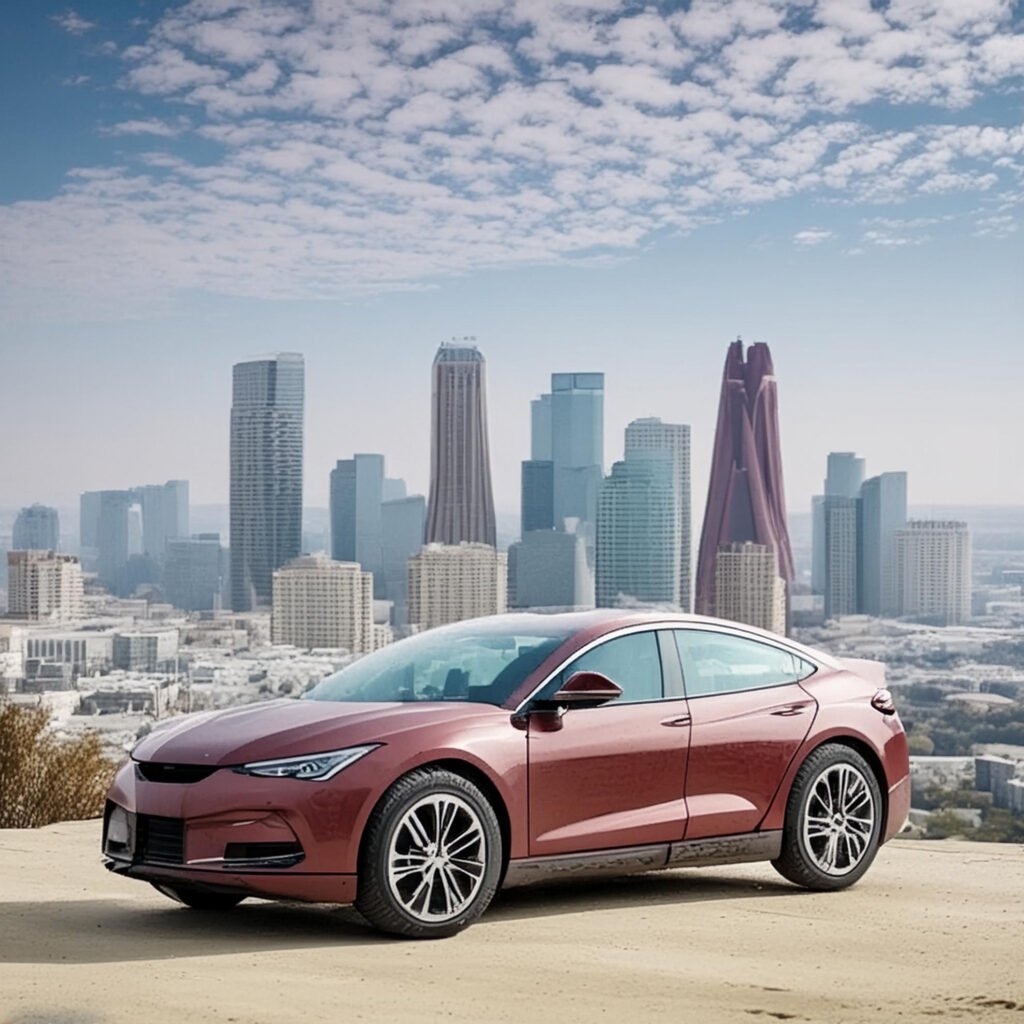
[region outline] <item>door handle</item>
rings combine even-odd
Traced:
[[[683,727],[691,724],[691,716],[687,715],[674,718],[663,720],[660,724],[667,727]]]
[[[783,717],[792,717],[803,713],[810,707],[809,703],[805,703],[792,704],[778,709],[771,712],[772,716]]]

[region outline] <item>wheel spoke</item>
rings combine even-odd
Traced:
[[[481,834],[480,829],[474,824],[456,839],[448,844],[445,851],[449,857],[454,857],[468,849],[480,838]]]
[[[444,866],[439,866],[435,872],[435,879],[439,880],[444,903],[444,912],[445,916],[450,916],[456,906],[460,904],[461,900],[451,885],[448,874]]]
[[[401,866],[392,866],[391,870],[391,874],[394,879],[398,880],[418,874],[422,875],[425,871],[423,863]]]
[[[471,861],[466,861],[458,862],[452,859],[448,865],[448,870],[461,872],[475,881],[483,874],[483,864]]]
[[[425,827],[418,817],[415,809],[407,816],[405,824],[411,836],[413,837],[414,845],[424,850],[430,845],[431,839]]]
[[[422,895],[424,898],[424,909],[429,909],[429,902],[432,880],[432,872],[428,870],[424,873],[419,885],[417,886],[412,895],[407,901],[403,901],[409,910],[414,911],[417,903]]]

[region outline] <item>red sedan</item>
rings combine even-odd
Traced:
[[[515,614],[465,622],[419,634],[365,657],[326,679],[302,698],[179,717],[142,739],[114,781],[104,817],[103,851],[110,870],[145,880],[190,908],[228,909],[248,896],[354,904],[371,923],[387,932],[416,937],[450,936],[482,915],[498,889],[543,879],[768,860],[791,882],[820,891],[848,887],[865,873],[880,846],[901,828],[909,808],[908,746],[878,663],[843,661],[753,628],[690,616],[600,611],[554,615]]]

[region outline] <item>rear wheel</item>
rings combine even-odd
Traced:
[[[858,752],[844,745],[832,743],[824,745],[811,753],[798,772],[788,801],[783,837],[783,852],[772,864],[789,881],[813,890],[835,890],[851,886],[866,872],[877,852],[882,824],[883,806],[880,788],[871,767]]]
[[[389,933],[416,938],[438,938],[453,935],[475,921],[489,905],[497,888],[502,864],[501,834],[495,811],[478,787],[463,777],[441,768],[412,771],[393,785],[374,812],[367,826],[360,858],[357,909],[374,926]]]
[[[177,902],[192,909],[211,911],[224,911],[232,909],[244,900],[244,896],[209,891],[191,887],[186,885],[171,885],[153,882],[153,887],[164,895]]]

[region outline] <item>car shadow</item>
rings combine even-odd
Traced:
[[[168,901],[167,906],[128,900],[97,899],[0,903],[0,963],[104,963],[329,947],[390,944],[405,941],[380,934],[367,925],[353,908],[316,904],[249,901],[227,913],[187,910]],[[677,904],[783,895],[800,891],[784,884],[718,877],[702,879],[691,874],[675,873],[552,883],[501,892],[477,926],[542,917]]]
[[[793,895],[802,891],[782,881],[722,877],[701,877],[697,871],[676,871],[630,875],[606,878],[553,881],[500,892],[480,923],[607,910],[634,909],[639,911],[648,906],[672,905]]]

